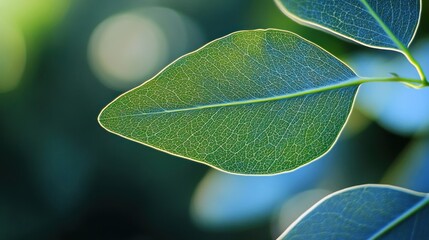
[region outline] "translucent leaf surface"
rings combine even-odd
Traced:
[[[277,4],[286,15],[300,23],[324,30],[367,46],[376,48],[396,50],[400,50],[396,39],[404,46],[408,46],[414,37],[419,23],[421,8],[421,0],[345,0],[341,1],[335,0],[275,0]]]
[[[307,240],[316,239],[344,239],[342,240],[357,239],[426,239],[429,234],[429,195],[415,192],[409,190],[383,185],[365,185],[354,187],[340,191],[328,196],[312,207],[291,225],[278,239],[303,239]]]
[[[134,141],[229,172],[243,174],[272,174],[292,170],[308,163],[326,153],[336,140],[348,117],[357,91],[357,86],[347,87],[326,91],[321,90],[357,77],[353,71],[340,61],[316,45],[290,32],[269,29],[237,32],[212,42],[200,49],[177,60],[167,67],[151,80],[117,98],[102,111],[99,117],[100,124],[109,131]]]

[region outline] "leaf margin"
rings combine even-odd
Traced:
[[[286,229],[276,240],[280,240],[284,239],[287,235],[294,227],[300,223],[302,219],[303,219],[314,210],[327,200],[328,200],[337,196],[345,192],[351,191],[352,190],[370,187],[375,188],[385,189],[389,189],[399,191],[406,193],[411,194],[415,196],[421,196],[419,197],[425,198],[425,200],[429,202],[429,193],[426,193],[420,192],[405,188],[387,184],[364,184],[362,185],[358,185],[342,189],[333,193],[332,193],[325,197],[321,199],[311,207],[308,209],[303,213],[289,226]]]
[[[294,32],[286,30],[273,28],[260,28],[256,29],[235,31],[226,35],[210,41],[198,48],[179,57],[167,65],[156,74],[141,84],[121,94],[115,98],[102,109],[97,117],[97,121],[101,127],[108,132],[131,141],[170,155],[176,157],[202,164],[225,173],[241,176],[273,176],[292,172],[304,167],[320,159],[330,152],[339,139],[346,126],[354,108],[361,84],[356,84],[356,90],[350,105],[350,110],[341,128],[336,137],[327,150],[315,158],[302,165],[299,166],[293,169],[279,172],[258,174],[234,172],[225,170],[206,162],[170,152],[152,145],[136,140],[113,131],[103,125],[101,121],[101,117],[106,109],[112,104],[125,95],[143,86],[149,82],[155,79],[171,66],[183,58],[185,58],[189,55],[196,53],[212,43],[229,37],[237,33],[259,31],[265,32],[268,31],[277,31],[291,34],[299,38],[331,56],[348,68],[356,75],[356,79],[363,79],[363,77],[359,76],[351,66],[324,48]]]
[[[303,19],[297,16],[291,12],[282,4],[281,0],[273,0],[282,13],[297,23],[301,25],[309,27],[314,29],[323,31],[340,38],[345,39],[369,48],[398,52],[405,55],[404,51],[400,49],[393,48],[387,47],[383,47],[364,43],[361,41],[357,40],[352,37],[347,36],[336,31],[330,28],[314,22]],[[418,19],[414,33],[406,47],[408,47],[411,45],[415,38],[421,22],[422,11],[423,7],[422,0],[419,0],[420,6]],[[362,2],[361,0],[358,2]]]

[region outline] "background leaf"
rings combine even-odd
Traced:
[[[319,47],[292,33],[278,30],[256,30],[238,32],[215,41],[196,51],[177,60],[152,79],[141,86],[122,95],[106,107],[99,116],[100,124],[109,131],[124,137],[176,155],[207,164],[229,172],[244,174],[272,174],[295,169],[319,157],[328,151],[336,140],[350,112],[358,86],[344,88],[312,94],[307,93],[357,77],[350,68]]]
[[[347,0],[343,1],[327,0],[320,1],[312,0],[275,0],[277,4],[286,15],[300,23],[321,29],[370,47],[395,50],[399,50],[398,46],[371,13],[373,11],[403,45],[408,46],[413,39],[417,29],[420,17],[421,7],[421,0],[385,0],[381,1],[369,0]],[[368,6],[372,9],[371,11]]]
[[[289,173],[273,176],[264,176],[260,177],[248,176],[240,176],[224,173],[219,171],[211,170],[202,180],[194,193],[191,209],[192,214],[195,223],[207,229],[223,230],[228,229],[237,228],[260,222],[271,216],[276,211],[277,211],[285,200],[292,197],[301,192],[314,187],[322,181],[323,177],[336,161],[337,159],[327,158],[335,149],[321,159],[305,167]]]
[[[427,174],[427,170],[429,167],[429,137],[426,137],[422,139],[416,139],[408,146],[404,152],[391,167],[387,172],[382,182],[386,184],[391,184],[411,189],[417,191],[425,192],[429,192],[429,175]]]
[[[429,195],[419,193],[404,189],[382,185],[365,185],[346,189],[330,195],[315,205],[310,209],[285,231],[279,239],[372,239],[377,236],[383,239],[423,239],[428,236],[429,230],[427,227],[429,223]]]

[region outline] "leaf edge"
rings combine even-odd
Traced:
[[[304,164],[290,170],[268,173],[257,174],[251,173],[245,173],[229,171],[200,160],[194,159],[167,151],[146,143],[138,141],[113,131],[102,124],[101,117],[104,111],[117,100],[129,93],[143,86],[156,78],[172,65],[181,59],[198,52],[213,42],[218,41],[238,33],[252,31],[260,31],[264,32],[269,31],[277,31],[291,34],[310,44],[331,56],[348,68],[359,78],[361,78],[352,67],[325,49],[311,41],[291,31],[273,28],[268,28],[264,29],[261,28],[257,29],[236,31],[208,42],[195,50],[181,56],[167,65],[155,75],[141,84],[119,95],[102,109],[97,117],[97,121],[101,127],[108,132],[128,140],[151,148],[164,153],[205,165],[212,168],[225,173],[241,176],[273,176],[293,172],[314,162],[320,159],[330,152],[339,139],[349,119],[354,108],[355,109],[356,99],[361,85],[357,85],[352,101],[350,105],[350,110],[342,126],[335,139],[331,144],[328,149],[317,157]]]
[[[405,54],[402,50],[394,48],[384,47],[368,44],[362,42],[353,38],[340,33],[330,28],[301,18],[291,12],[282,4],[281,0],[273,0],[281,12],[288,17],[299,24],[305,26],[309,27],[314,29],[323,31],[335,36],[342,38],[369,48],[398,52],[405,55]],[[421,22],[422,9],[423,9],[422,5],[422,0],[419,0],[420,5],[419,12],[418,20],[412,37],[407,45],[408,48],[411,45],[415,38]]]
[[[411,194],[415,196],[419,196],[423,198],[429,199],[429,193],[426,193],[420,192],[405,188],[387,184],[364,184],[362,185],[358,185],[342,189],[333,193],[332,193],[325,197],[321,199],[302,214],[288,227],[286,229],[276,240],[280,240],[284,239],[291,230],[298,225],[298,223],[314,210],[327,200],[331,199],[338,195],[342,194],[342,193],[357,189],[366,188],[370,187],[373,188],[389,189],[399,191],[406,193]]]

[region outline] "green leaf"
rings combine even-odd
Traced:
[[[275,0],[280,9],[288,16],[292,19],[302,24],[324,30],[359,43],[369,47],[399,51],[404,51],[405,46],[409,46],[415,36],[419,23],[421,12],[421,0],[321,0]]]
[[[354,72],[346,65],[316,45],[290,32],[269,29],[237,32],[212,42],[198,50],[180,58],[167,67],[151,80],[117,98],[102,111],[99,117],[100,124],[109,131],[129,139],[175,155],[206,164],[224,171],[241,174],[272,174],[289,171],[308,163],[326,153],[335,142],[347,119],[351,110],[357,90],[356,84],[347,85],[348,80],[357,78]]]
[[[317,239],[341,239],[345,240],[354,239],[408,239],[412,240],[425,239],[429,236],[429,195],[405,189],[384,185],[364,185],[346,189],[332,194],[321,200],[295,221],[278,239],[293,239],[297,240],[302,239],[308,240]]]

